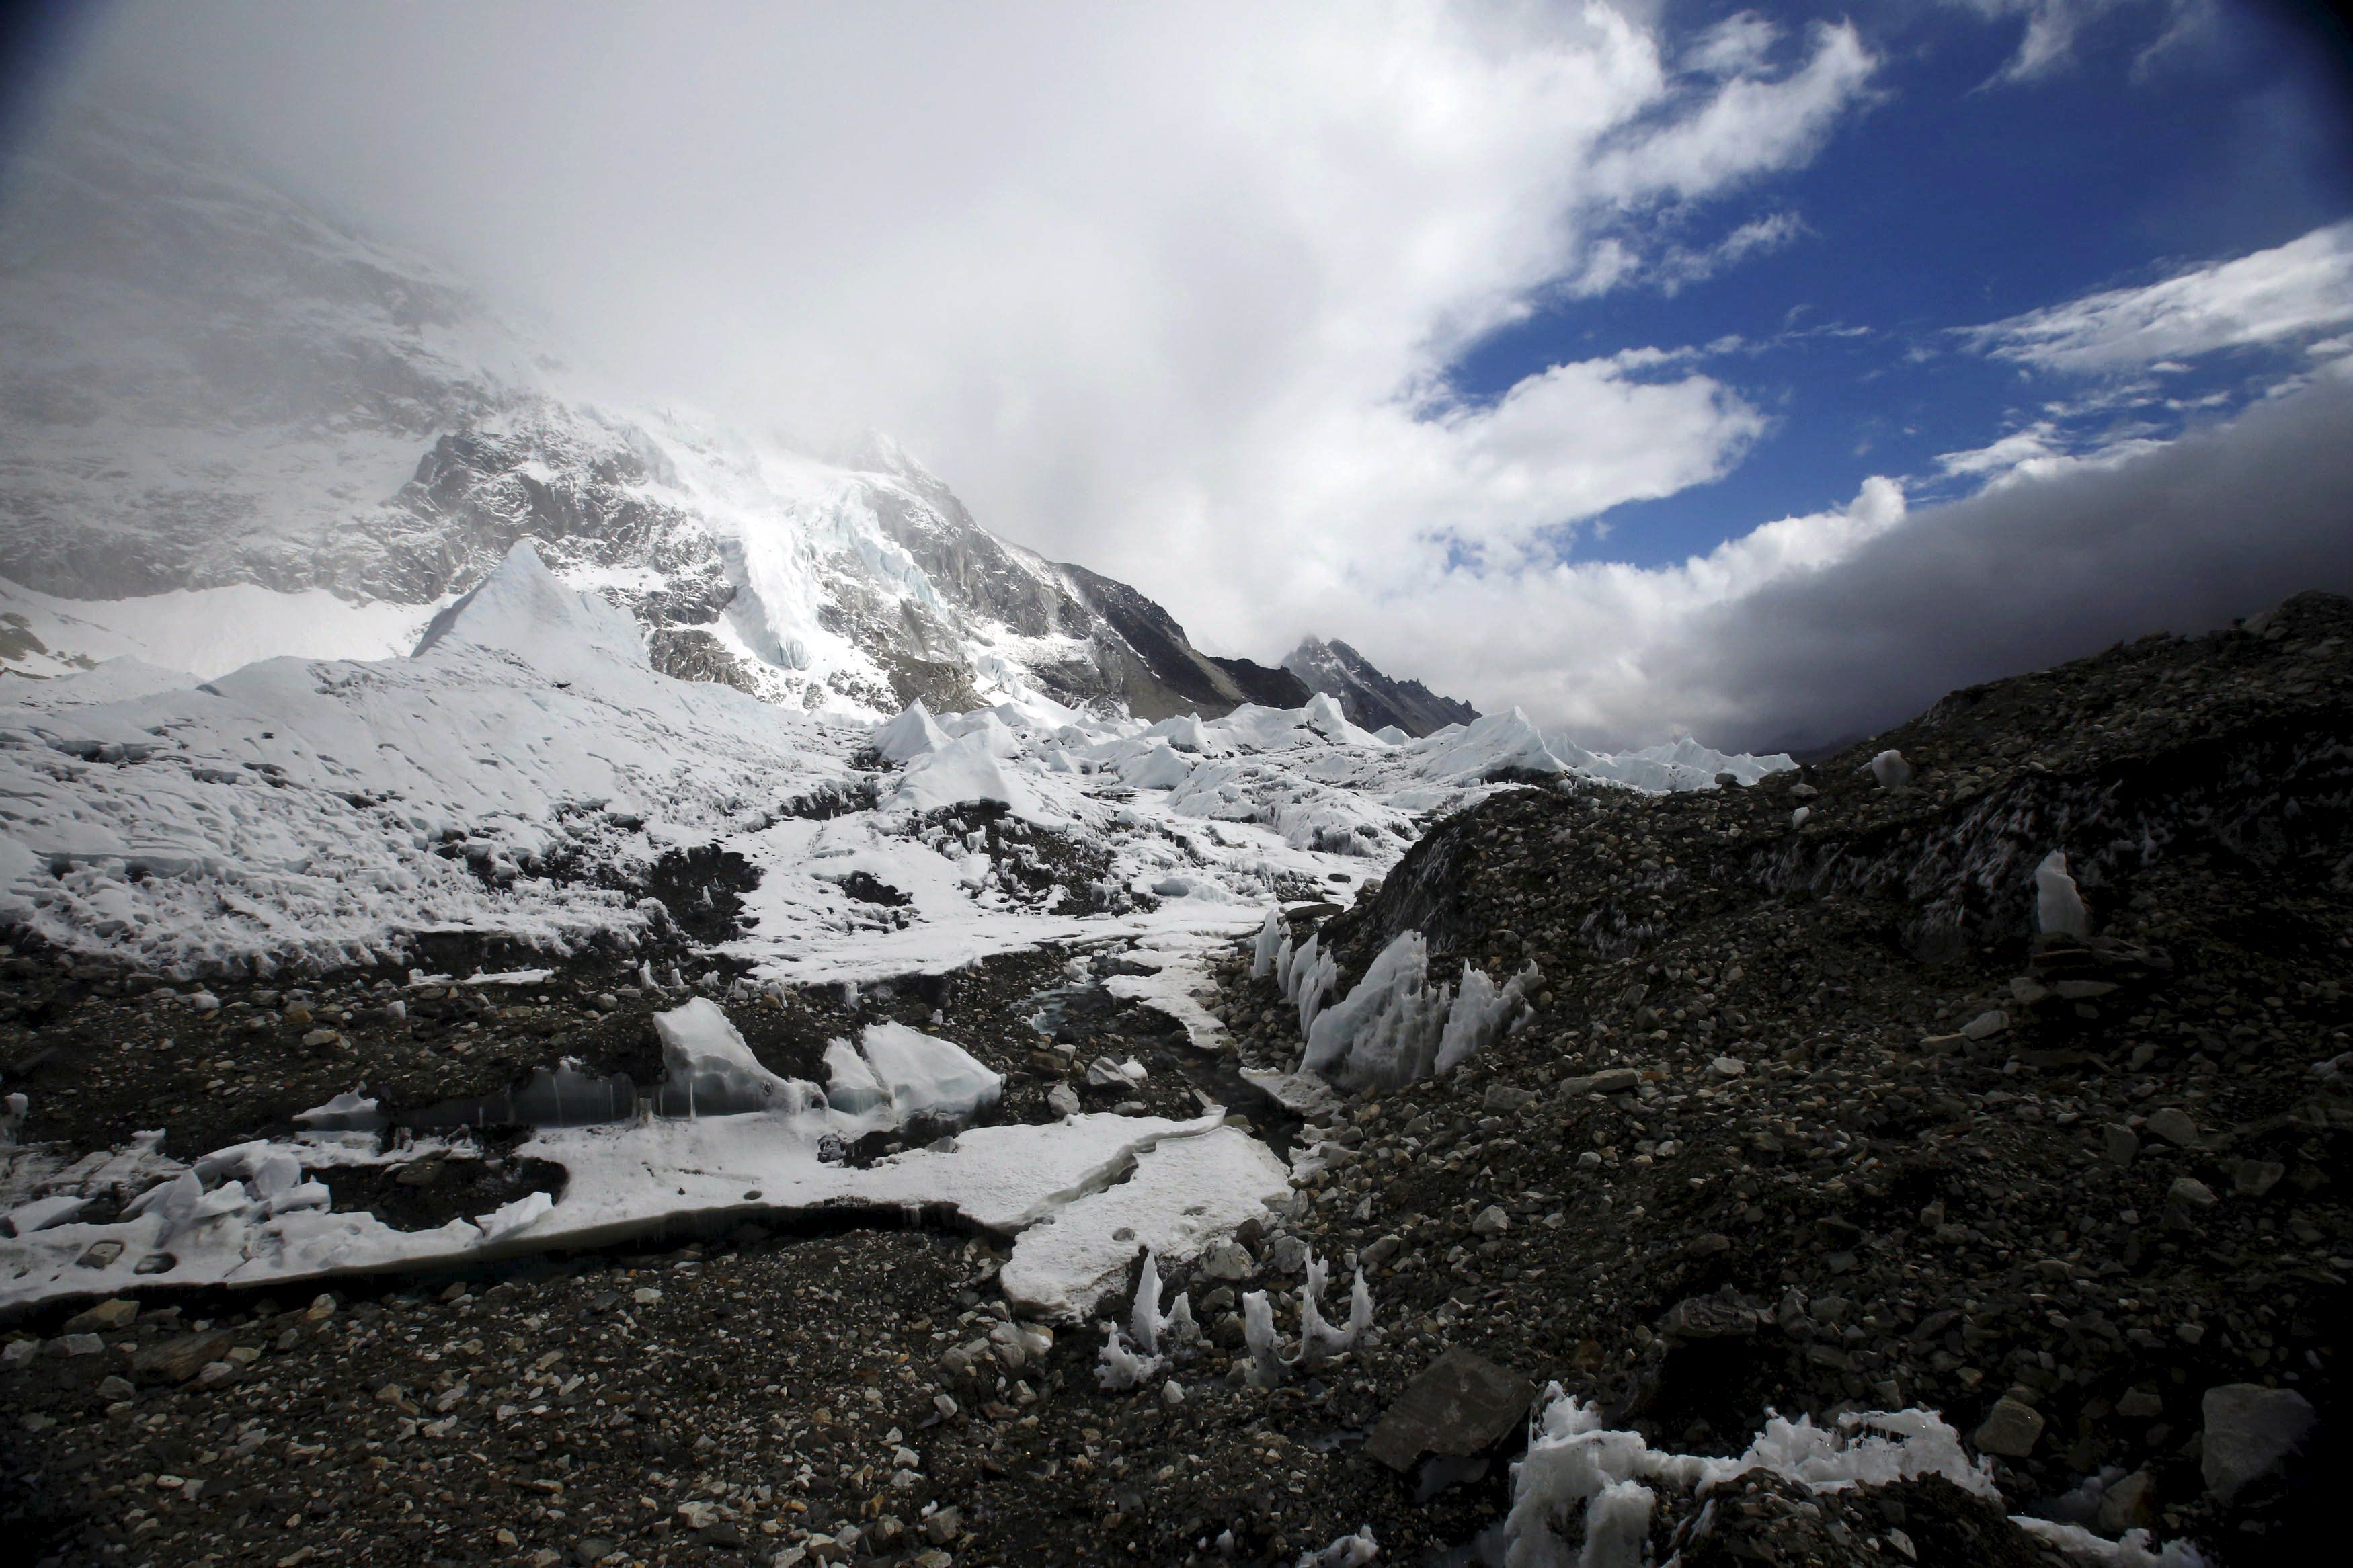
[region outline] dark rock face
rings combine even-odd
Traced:
[[[1059,568],[1070,576],[1111,636],[1098,636],[1098,661],[1111,694],[1124,700],[1136,717],[1155,720],[1189,712],[1213,718],[1248,701],[1282,709],[1303,706],[1312,694],[1293,674],[1244,660],[1212,658],[1193,648],[1183,629],[1163,607],[1131,587],[1073,564]]]
[[[1312,690],[1335,696],[1349,721],[1371,731],[1392,725],[1413,737],[1424,736],[1451,724],[1468,724],[1482,716],[1468,703],[1438,696],[1418,680],[1398,681],[1384,674],[1348,644],[1309,637],[1283,660],[1282,667]]]

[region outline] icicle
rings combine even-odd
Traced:
[[[1273,973],[1278,990],[1288,1000],[1293,994],[1291,978],[1294,966],[1296,952],[1290,937],[1286,932],[1279,943],[1274,955]]]
[[[1307,1037],[1337,980],[1336,959],[1329,950],[1324,950],[1309,965],[1303,956],[1299,966],[1294,967],[1294,977],[1298,983],[1297,999],[1300,1033],[1303,1040]]]
[[[1255,941],[1251,973],[1252,979],[1263,979],[1272,973],[1278,943],[1288,933],[1279,906],[1271,908]]]
[[[1297,948],[1289,973],[1286,998],[1297,1004],[1310,980],[1316,972],[1320,950],[1320,932],[1311,932],[1303,943]]]
[[[1358,1342],[1374,1322],[1374,1303],[1360,1266],[1355,1272],[1351,1294],[1347,1332],[1352,1343]]]
[[[1264,1291],[1250,1291],[1242,1296],[1245,1342],[1252,1360],[1248,1378],[1252,1386],[1268,1389],[1282,1383],[1286,1370],[1280,1358],[1272,1312]]]
[[[1161,1321],[1158,1305],[1160,1283],[1155,1258],[1147,1249],[1141,1265],[1131,1314],[1130,1333],[1138,1346],[1148,1354],[1158,1353]]]

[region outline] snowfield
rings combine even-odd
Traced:
[[[1349,724],[1335,700],[1150,723],[1083,713],[1035,695],[976,712],[932,715],[918,704],[883,724],[777,708],[733,688],[657,674],[629,614],[556,579],[528,539],[480,587],[435,615],[410,656],[365,661],[269,658],[206,681],[130,658],[53,681],[10,680],[0,719],[0,915],[60,948],[183,978],[412,960],[422,933],[492,935],[553,955],[679,938],[677,911],[643,891],[666,855],[716,850],[749,868],[737,932],[714,949],[747,966],[733,986],[882,981],[1050,942],[1120,943],[1129,955],[1111,989],[1175,1017],[1194,1047],[1215,1051],[1222,1031],[1199,1001],[1207,954],[1289,902],[1351,900],[1387,871],[1431,815],[1462,808],[1509,782],[1575,773],[1653,789],[1766,764],[1690,751],[1609,761],[1554,744],[1516,711],[1412,741]],[[666,1076],[653,1094],[597,1126],[543,1126],[521,1152],[565,1167],[565,1188],[419,1233],[328,1209],[322,1166],[425,1158],[438,1142],[380,1149],[375,1102],[355,1093],[317,1109],[292,1139],[241,1143],[184,1165],[160,1153],[161,1133],[71,1164],[36,1149],[10,1152],[0,1303],[149,1283],[241,1283],[402,1268],[619,1238],[675,1218],[843,1205],[916,1207],[1018,1237],[1004,1276],[1009,1298],[1038,1316],[1082,1318],[1145,1243],[1166,1259],[1189,1258],[1290,1191],[1286,1164],[1213,1106],[1198,1121],[1096,1113],[1036,1125],[982,1126],[860,1168],[840,1163],[840,1143],[920,1117],[959,1123],[996,1100],[1002,1080],[955,1043],[893,1024],[835,1044],[823,1087],[762,1069],[718,1002],[701,996],[659,1017]],[[1330,963],[1282,942],[1280,962],[1307,1037],[1299,1081],[1275,1086],[1294,1105],[1318,1100],[1309,1070],[1388,1082],[1442,1069],[1517,1018],[1523,980],[1463,972],[1460,995],[1406,963],[1335,998]],[[618,1091],[558,1066],[508,1099],[605,1093]],[[79,1221],[86,1192],[132,1197],[107,1224]]]
[[[1106,721],[1036,696],[971,714],[929,715],[918,705],[882,726],[773,707],[733,688],[658,675],[628,614],[558,582],[526,539],[490,579],[435,617],[412,657],[364,661],[263,660],[200,684],[141,662],[111,663],[57,682],[11,679],[0,691],[0,914],[69,951],[111,954],[172,974],[406,959],[415,932],[458,930],[506,936],[560,955],[591,940],[633,943],[671,913],[629,891],[668,852],[710,845],[744,857],[760,879],[746,899],[751,930],[726,946],[763,980],[851,982],[949,969],[991,952],[1087,936],[1238,933],[1258,926],[1270,904],[1309,887],[1343,899],[1386,871],[1428,816],[1472,805],[1503,778],[1577,773],[1655,789],[1718,765],[1753,775],[1772,758],[1598,759],[1548,740],[1516,710],[1401,743],[1351,726],[1329,697],[1289,711],[1246,706],[1219,720]],[[826,816],[801,803],[864,786],[873,804]],[[858,896],[879,884],[901,902]],[[1016,825],[985,834],[983,816]]]

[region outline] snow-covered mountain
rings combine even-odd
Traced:
[[[180,127],[87,106],[12,169],[0,218],[0,575],[15,584],[0,658],[31,674],[127,652],[164,666],[198,665],[206,654],[147,611],[160,595],[201,626],[228,618],[250,631],[238,652],[368,656],[483,577],[520,538],[534,537],[560,577],[623,603],[644,626],[655,668],[803,709],[877,717],[919,698],[944,711],[1037,693],[1065,704],[1156,717],[1222,713],[1246,700],[1295,707],[1308,695],[1290,674],[1199,653],[1163,608],[1125,584],[1042,558],[983,530],[944,484],[881,436],[822,453],[778,435],[605,397],[434,264],[375,242],[253,175]]]
[[[1468,724],[1482,716],[1469,703],[1440,696],[1417,680],[1396,680],[1386,675],[1346,642],[1307,637],[1282,660],[1282,668],[1298,677],[1310,689],[1336,697],[1350,721],[1370,731],[1394,727],[1409,736],[1423,737],[1450,724]]]

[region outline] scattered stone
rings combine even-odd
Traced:
[[[2146,1125],[2150,1133],[2179,1147],[2193,1147],[2199,1141],[2199,1127],[2188,1114],[2177,1108],[2168,1107],[2152,1113],[2147,1120]]]
[[[1516,1372],[1461,1347],[1452,1347],[1413,1379],[1383,1415],[1365,1447],[1366,1454],[1400,1474],[1411,1469],[1425,1455],[1466,1458],[1482,1453],[1525,1421],[1537,1390]]]
[[[117,1298],[102,1301],[68,1319],[61,1326],[61,1331],[67,1333],[102,1333],[118,1331],[130,1326],[138,1318],[139,1309],[136,1303],[129,1300]]]
[[[2023,1459],[2031,1454],[2047,1424],[2044,1417],[2031,1406],[2007,1394],[1997,1401],[1972,1437],[1979,1450],[2010,1458]]]
[[[233,1345],[232,1336],[224,1331],[185,1334],[142,1348],[132,1357],[130,1372],[135,1381],[183,1384],[195,1378],[206,1364],[221,1360]]]
[[[2109,1163],[2120,1168],[2128,1168],[2137,1158],[2140,1146],[2139,1137],[2130,1128],[2119,1123],[2106,1123],[2102,1130],[2102,1154]]]
[[[2208,1489],[2228,1506],[2247,1488],[2280,1471],[2293,1458],[2318,1422],[2316,1409],[2299,1392],[2249,1384],[2231,1384],[2208,1389],[2201,1402],[2202,1426],[2201,1474]]]
[[[2006,1012],[1999,1009],[1989,1009],[1978,1014],[1961,1026],[1959,1033],[1965,1038],[1971,1040],[1985,1039],[2010,1028],[2010,1019]]]
[[[2157,1513],[2155,1479],[2144,1469],[2126,1476],[2105,1489],[2102,1496],[2097,1511],[2097,1521],[2101,1533],[2117,1537],[2129,1530],[2147,1528],[2154,1521]]]
[[[2238,1195],[2259,1198],[2268,1194],[2285,1174],[2285,1167],[2282,1163],[2250,1159],[2240,1162],[2233,1173],[2233,1190]]]

